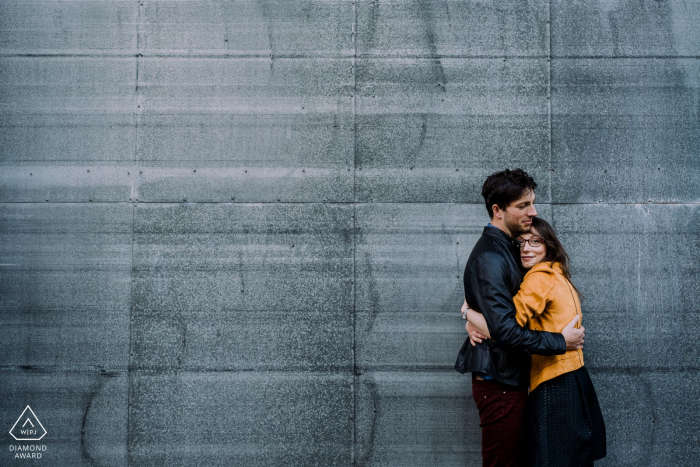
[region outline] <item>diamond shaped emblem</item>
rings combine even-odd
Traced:
[[[24,410],[9,432],[13,436],[15,440],[22,441],[37,441],[42,439],[47,433],[43,426],[32,410],[29,405]]]

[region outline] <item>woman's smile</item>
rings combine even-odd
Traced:
[[[538,263],[544,260],[547,251],[546,246],[535,229],[532,229],[530,233],[524,233],[516,238],[520,245],[521,262],[524,267],[529,269]]]

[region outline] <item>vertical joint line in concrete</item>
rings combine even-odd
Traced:
[[[131,278],[130,289],[129,324],[129,340],[127,374],[127,385],[128,402],[127,413],[127,466],[131,465],[131,448],[132,444],[131,435],[133,379],[133,325],[135,317],[134,300],[134,254],[135,232],[135,212],[136,206],[133,202],[138,198],[138,189],[132,187],[132,221],[131,262],[130,274]],[[133,169],[134,173],[134,184],[138,183],[137,170],[139,125],[141,106],[141,93],[139,83],[140,51],[140,33],[142,0],[135,0],[138,4],[137,12],[136,35],[136,59],[135,82],[136,104],[134,124],[135,124],[134,145],[134,165]]]
[[[357,51],[357,44],[356,40],[357,32],[357,4],[356,0],[353,4],[352,38],[354,53],[352,59],[353,89],[352,104],[353,150],[353,191],[352,198],[353,208],[352,212],[353,232],[353,270],[352,293],[352,326],[353,330],[352,341],[352,387],[351,385],[352,409],[351,464],[355,465],[356,433],[357,426],[356,419],[356,385],[357,381],[356,372],[356,288],[357,284],[356,275],[356,207],[357,203],[356,192],[356,175],[357,167],[356,163],[357,147],[356,109],[357,91],[357,71],[356,67]]]
[[[131,454],[131,439],[132,399],[132,358],[133,348],[132,339],[134,312],[134,267],[134,254],[135,232],[135,205],[132,204],[131,208],[132,212],[132,232],[131,251],[130,274],[131,279],[130,284],[129,324],[129,338],[127,374],[127,396],[128,400],[127,413],[127,466],[130,466]]]
[[[552,120],[552,79],[551,66],[552,56],[551,33],[552,22],[551,17],[551,0],[547,4],[548,9],[546,29],[547,31],[547,65],[548,71],[547,94],[548,118],[548,160],[548,175],[549,181],[548,188],[549,202],[553,203],[552,194],[553,169],[552,162],[553,151],[552,147],[553,143]]]
[[[351,457],[351,464],[355,465],[355,460],[356,432],[357,427],[356,418],[356,388],[357,378],[356,373],[357,369],[356,364],[356,289],[357,285],[356,272],[356,204],[353,202],[353,243],[353,269],[352,298],[353,302],[352,307],[352,325],[353,329],[352,342],[352,385],[351,389],[352,403],[352,434]]]
[[[137,12],[136,33],[136,48],[135,93],[135,98],[137,107],[134,109],[134,136],[133,165],[132,169],[134,172],[131,193],[131,202],[137,202],[139,195],[138,193],[139,189],[138,184],[140,179],[137,175],[139,158],[138,154],[139,150],[139,132],[142,101],[141,92],[139,83],[140,79],[139,73],[140,69],[140,60],[141,56],[140,49],[140,29],[142,16],[141,15],[141,10],[143,6],[142,0],[136,0],[138,4]]]
[[[135,94],[137,107],[135,110],[135,135],[134,158],[134,163],[138,162],[138,147],[139,127],[142,102],[141,92],[139,82],[140,78],[139,74],[140,68],[140,60],[141,56],[140,49],[140,29],[142,17],[141,12],[143,5],[142,0],[135,0],[138,2],[136,30],[136,44],[137,48],[136,53],[135,91]]]
[[[354,52],[352,59],[353,88],[352,101],[352,116],[353,138],[353,203],[356,203],[356,174],[357,168],[356,163],[357,147],[356,142],[357,138],[356,117],[357,84],[357,45],[356,38],[357,34],[356,30],[357,20],[356,2],[353,2],[352,40],[353,44]]]

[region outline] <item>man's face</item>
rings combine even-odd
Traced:
[[[504,225],[510,232],[512,237],[522,233],[526,233],[530,231],[533,218],[538,216],[534,206],[535,198],[534,191],[528,189],[521,198],[513,202],[504,210],[499,210],[502,214],[502,220]]]

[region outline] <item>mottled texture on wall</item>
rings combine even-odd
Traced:
[[[693,296],[700,274],[700,6],[697,0],[456,1],[412,0],[211,1],[179,0],[1,0],[0,15],[0,317],[4,338],[0,343],[0,414],[7,432],[28,404],[46,428],[44,465],[175,466],[283,465],[446,466],[480,465],[480,430],[468,378],[451,369],[465,335],[459,309],[463,299],[461,274],[470,251],[488,219],[479,191],[486,175],[507,167],[522,167],[536,178],[539,215],[553,222],[573,260],[574,282],[588,298],[583,302],[586,364],[597,388],[608,430],[607,466],[691,466],[700,455],[700,353],[695,335],[700,311]],[[22,465],[4,446],[0,465]]]

